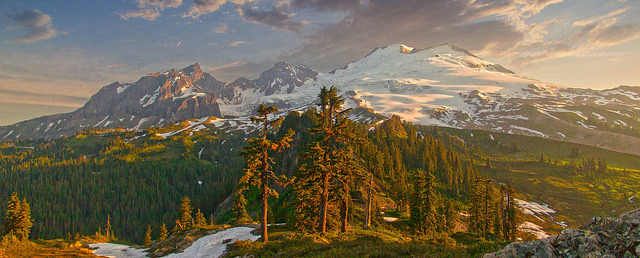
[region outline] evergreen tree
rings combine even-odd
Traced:
[[[495,221],[491,218],[496,214],[495,202],[493,197],[493,193],[495,190],[492,184],[493,180],[489,179],[484,179],[480,177],[477,177],[470,197],[469,224],[469,229],[473,232],[487,236],[490,232],[492,226]]]
[[[411,220],[416,231],[421,233],[425,233],[433,231],[436,229],[436,211],[437,199],[435,189],[435,177],[430,173],[419,169],[415,171],[413,195],[411,199],[410,212]]]
[[[191,225],[192,221],[192,209],[190,204],[190,200],[189,198],[185,196],[182,200],[179,212],[179,216],[180,220],[179,219],[180,225],[180,230],[184,230],[187,229],[193,225]]]
[[[518,207],[514,200],[514,196],[516,192],[514,188],[510,186],[506,186],[502,185],[501,189],[504,206],[501,213],[502,221],[502,237],[506,240],[515,241],[518,226],[521,222],[522,217],[521,212]]]
[[[163,223],[160,229],[158,240],[164,240],[168,237],[169,233],[167,230],[165,223]]]
[[[351,109],[341,110],[344,100],[337,92],[337,88],[333,87],[329,89],[323,87],[319,95],[320,121],[310,132],[316,137],[309,147],[309,151],[303,156],[309,161],[301,165],[296,188],[297,198],[297,211],[302,212],[298,215],[297,224],[300,228],[312,224],[300,221],[313,217],[307,213],[316,210],[320,213],[317,224],[319,233],[326,233],[329,214],[330,194],[341,201],[342,221],[342,230],[346,232],[346,223],[350,198],[349,186],[355,176],[361,174],[360,165],[350,147],[355,138],[355,134],[346,115]],[[337,185],[337,191],[332,191],[332,185]],[[313,202],[319,199],[318,207]]]
[[[151,244],[152,240],[151,238],[152,230],[150,225],[149,225],[145,234],[144,243],[143,243],[145,247],[147,247]]]
[[[4,226],[5,234],[11,234],[16,236],[20,239],[24,240],[28,239],[33,225],[33,220],[31,217],[31,211],[30,206],[26,199],[20,200],[16,192],[14,192],[11,196],[7,204],[6,218],[6,222]]]
[[[13,192],[7,204],[7,208],[5,218],[4,231],[3,235],[5,235],[15,231],[17,226],[17,219],[19,215],[21,208],[21,202],[16,192]]]
[[[107,220],[107,222],[105,226],[106,237],[110,239],[113,238],[113,234],[112,227],[110,221],[110,215],[108,215]]]
[[[195,216],[195,225],[198,227],[202,227],[207,225],[206,220],[202,212],[198,209]]]
[[[283,186],[289,184],[289,180],[283,175],[277,177],[273,171],[272,165],[274,161],[270,152],[278,152],[286,148],[290,147],[289,143],[294,132],[290,129],[285,136],[275,141],[268,140],[267,135],[269,130],[282,122],[283,117],[273,120],[269,120],[269,115],[278,112],[277,108],[273,106],[267,107],[261,104],[258,108],[257,115],[251,118],[252,122],[258,124],[260,129],[260,136],[256,138],[251,138],[247,140],[249,145],[244,147],[244,151],[241,154],[247,162],[247,168],[244,169],[244,173],[240,180],[236,189],[236,196],[242,196],[242,192],[246,190],[251,186],[259,186],[261,191],[261,212],[260,217],[262,237],[262,242],[268,242],[267,224],[268,210],[268,197],[273,196],[278,197],[278,193],[268,185],[273,182]],[[243,197],[236,200],[236,212],[243,213],[244,208],[242,205],[247,204]]]

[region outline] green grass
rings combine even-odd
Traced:
[[[248,254],[260,257],[416,257],[481,257],[484,253],[497,251],[507,243],[495,243],[476,239],[464,244],[457,243],[454,239],[444,234],[437,234],[433,237],[425,237],[409,236],[404,232],[378,227],[369,230],[355,229],[346,233],[330,232],[323,236],[317,234],[307,235],[301,235],[284,228],[275,228],[271,230],[270,239],[275,239],[266,244],[259,242],[239,241],[232,245],[232,250],[228,257],[242,256]]]
[[[96,257],[88,247],[88,245],[79,241],[70,241],[58,239],[50,240],[21,241],[14,239],[8,239],[4,238],[0,243],[0,257]]]

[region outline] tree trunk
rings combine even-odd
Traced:
[[[341,230],[343,233],[347,232],[348,218],[349,201],[348,197],[344,199],[342,205],[342,221]]]
[[[261,221],[262,241],[266,243],[267,241],[268,243],[267,222],[267,217],[268,201],[268,197],[267,195],[268,191],[268,187],[266,177],[263,177],[262,188],[262,206]]]
[[[371,174],[369,176],[369,184],[368,191],[367,195],[368,195],[367,201],[366,214],[366,221],[365,228],[369,228],[371,225],[371,216],[372,196],[372,180],[373,178]]]
[[[320,220],[319,231],[323,234],[327,233],[326,232],[328,201],[328,195],[329,195],[328,191],[329,183],[328,176],[325,171],[324,173],[323,171],[322,178],[322,197],[320,211]]]

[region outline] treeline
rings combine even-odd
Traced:
[[[148,225],[158,229],[162,223],[173,224],[177,217],[173,211],[183,197],[188,196],[193,199],[192,205],[202,210],[209,222],[218,205],[233,191],[244,163],[236,151],[243,142],[243,135],[202,134],[190,136],[182,135],[165,140],[148,137],[135,141],[126,140],[149,132],[107,132],[94,130],[81,132],[73,137],[67,137],[49,142],[39,141],[8,142],[0,152],[0,201],[3,205],[12,192],[16,192],[30,201],[34,222],[30,238],[60,238],[70,235],[89,235],[105,227],[108,216],[116,238],[142,243],[144,231]],[[0,204],[0,210],[7,210],[5,206]]]

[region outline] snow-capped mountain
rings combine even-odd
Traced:
[[[376,49],[362,59],[329,73],[319,74],[316,80],[309,80],[291,92],[274,94],[260,98],[259,102],[289,108],[283,111],[300,110],[313,105],[322,86],[336,86],[347,100],[346,106],[356,108],[352,119],[371,119],[363,109],[387,117],[395,114],[408,121],[419,124],[471,129],[479,129],[549,138],[597,146],[628,153],[640,154],[640,87],[621,86],[617,88],[601,91],[586,89],[568,88],[519,75],[499,65],[483,60],[465,50],[449,44],[445,44],[420,50],[403,45],[393,45]],[[221,109],[233,114],[248,116],[252,109],[242,105],[221,104]],[[254,108],[257,102],[244,102]]]
[[[224,103],[224,108],[232,107],[236,110],[244,110],[248,113],[252,108],[251,103],[255,103],[263,96],[289,93],[309,79],[317,77],[317,72],[305,66],[300,65],[295,67],[280,61],[254,81],[242,77],[231,83],[218,81],[208,73],[203,72],[197,63],[178,71],[174,69],[164,72],[149,74],[132,83],[123,83],[115,82],[102,88],[81,108],[71,113],[40,117],[0,128],[0,139],[53,138],[71,135],[86,128],[121,128],[135,130],[187,120],[194,118],[223,117],[223,115],[237,115],[233,112],[222,113],[219,102]],[[237,107],[239,105],[247,108]]]
[[[601,91],[588,89],[568,88],[519,75],[499,65],[482,59],[465,50],[449,44],[444,44],[420,50],[399,44],[376,49],[362,59],[329,73],[318,73],[304,65],[292,66],[283,62],[277,63],[254,80],[240,78],[230,83],[221,82],[201,70],[197,64],[181,70],[147,75],[135,83],[127,84],[114,83],[101,89],[85,106],[73,113],[43,117],[0,128],[0,139],[33,138],[50,138],[68,135],[87,127],[138,129],[192,118],[219,117],[208,121],[219,127],[249,129],[249,119],[258,104],[276,105],[283,115],[292,110],[303,110],[314,105],[321,87],[335,86],[346,99],[346,106],[355,108],[351,115],[353,119],[370,121],[395,114],[408,121],[418,124],[493,131],[535,136],[592,145],[628,153],[640,154],[640,87],[624,86]]]

